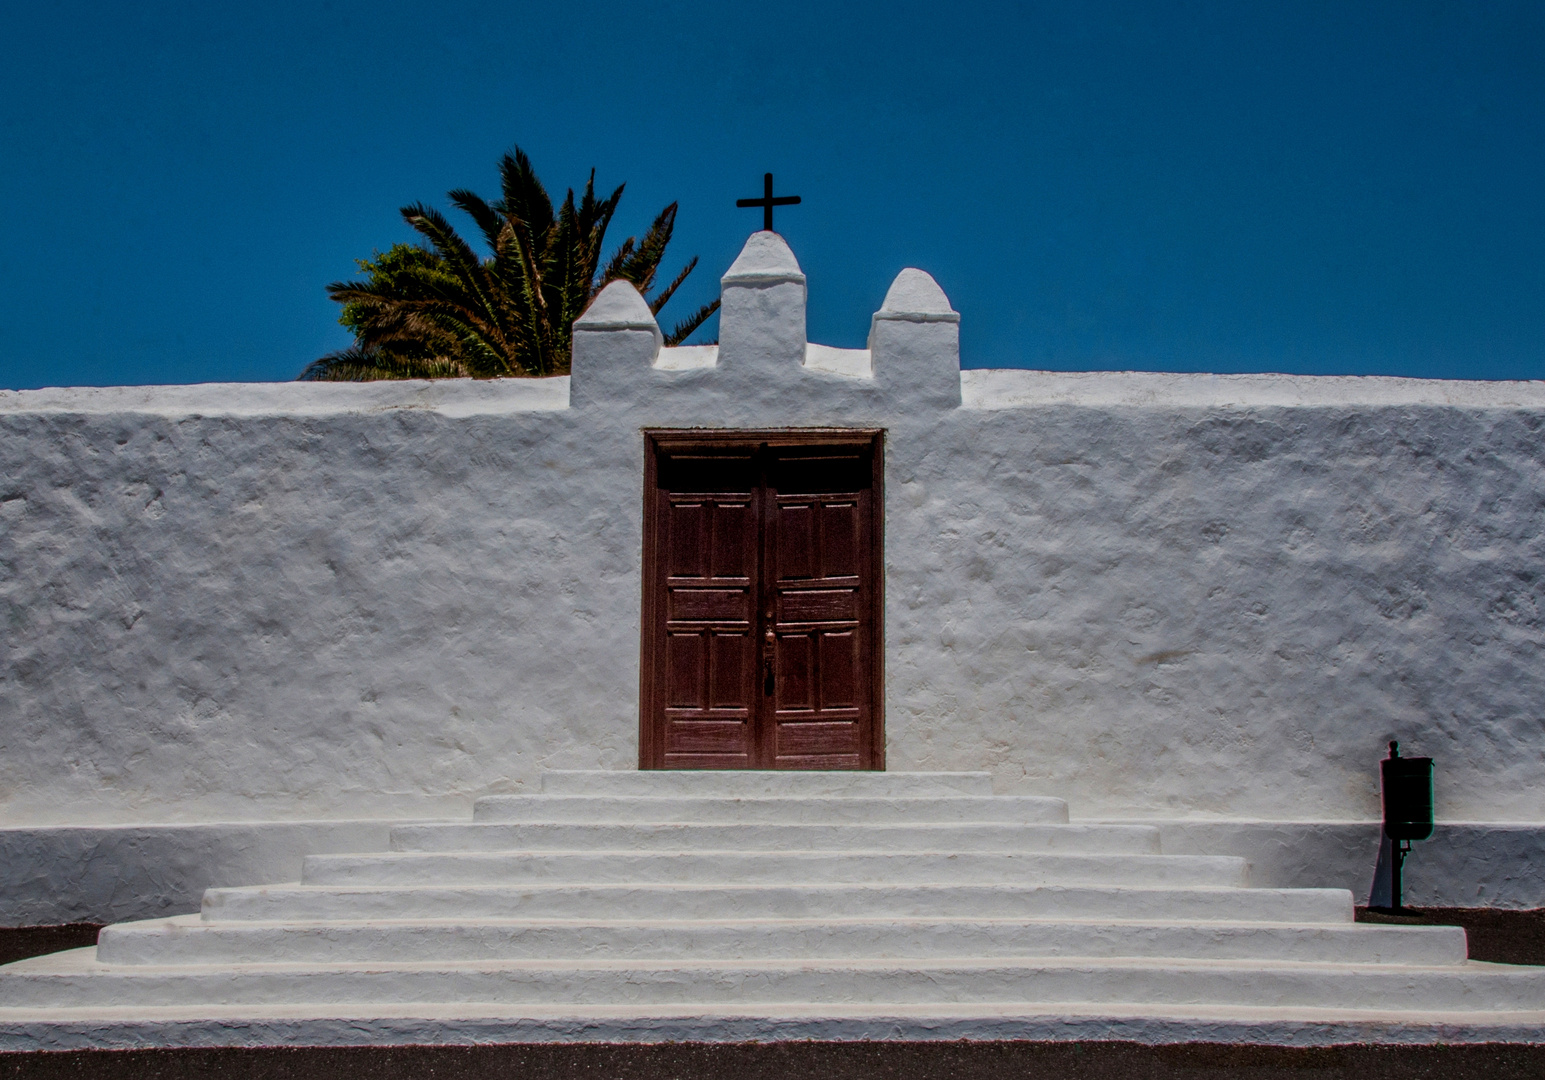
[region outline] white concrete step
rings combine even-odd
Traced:
[[[99,947],[0,967],[0,1028],[17,1016],[40,1031],[96,1008],[134,1020],[152,1009],[203,1015],[281,1009],[337,1018],[373,1012],[421,1018],[468,1006],[522,1016],[567,1009],[576,1017],[723,1012],[817,1015],[838,1023],[861,1010],[977,1010],[983,1014],[1200,1015],[1208,1010],[1309,1010],[1333,1023],[1336,1009],[1398,1018],[1453,1016],[1468,1024],[1545,1008],[1545,970],[1469,963],[1460,929],[1356,925],[1346,890],[1246,890],[1246,861],[1230,857],[1164,856],[1153,827],[1070,825],[1060,800],[993,797],[987,774],[636,772],[547,773],[541,794],[480,799],[474,823],[410,825],[392,830],[393,852],[307,857],[301,884],[209,890],[201,915],[108,927]]]
[[[1029,959],[676,961],[528,961],[152,967],[101,964],[90,948],[28,960],[0,968],[0,1004],[8,1009],[95,1008],[110,1006],[211,1008],[228,1005],[463,1003],[622,1006],[638,1010],[689,1005],[750,1010],[769,1005],[850,1006],[990,1003],[1000,1010],[1019,1004],[1098,1003],[1119,1011],[1143,1005],[1172,1011],[1209,1006],[1465,1012],[1545,1010],[1545,968],[1473,963],[1434,966],[1158,959]]]
[[[742,918],[936,917],[1050,919],[1142,919],[1191,922],[1240,921],[1352,924],[1354,899],[1346,889],[1149,888],[1105,886],[826,884],[692,885],[673,882],[668,884],[433,886],[404,887],[283,885],[210,889],[205,893],[201,915],[205,921],[298,921],[448,918],[715,919],[731,913]]]
[[[838,960],[891,958],[992,957],[998,959],[1034,957],[1086,958],[1155,957],[1364,964],[1460,965],[1466,959],[1466,936],[1461,928],[1247,923],[1187,924],[1134,922],[850,918],[826,920],[466,920],[291,923],[208,923],[194,915],[109,926],[100,935],[96,959],[107,964],[155,965],[293,963],[313,964],[421,961],[444,962],[524,960],[646,959],[688,962],[732,957],[747,962],[774,959]]]
[[[463,851],[562,850],[673,851],[731,850],[744,852],[841,850],[981,852],[991,851],[1159,854],[1159,830],[1153,826],[1129,825],[1015,824],[897,824],[627,823],[619,820],[609,823],[440,823],[398,826],[391,829],[390,846],[393,851]]]
[[[474,851],[307,856],[301,878],[306,884],[403,885],[589,883],[800,884],[889,882],[899,884],[952,883],[1091,884],[1149,886],[1244,886],[1246,860],[1234,857],[1053,853],[818,851],[585,851]]]
[[[989,822],[1055,824],[1068,822],[1068,805],[1061,799],[1025,796],[944,795],[880,797],[858,796],[796,796],[738,797],[708,795],[537,795],[486,796],[475,800],[473,821],[568,822],[682,822],[796,824],[868,824]]]
[[[553,770],[542,773],[541,791],[548,794],[755,797],[832,796],[896,797],[962,794],[988,796],[993,794],[990,772],[931,773],[913,772],[702,770],[635,770],[573,771]]]

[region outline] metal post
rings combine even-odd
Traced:
[[[1391,911],[1397,913],[1402,912],[1402,867],[1405,856],[1409,849],[1408,842],[1397,842],[1391,844]]]

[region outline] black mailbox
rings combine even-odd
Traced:
[[[1399,756],[1398,742],[1390,741],[1390,756],[1381,762],[1384,819],[1384,832],[1393,841],[1406,842],[1424,840],[1431,836],[1434,828],[1433,793],[1433,762],[1431,758],[1403,758]]]
[[[1403,862],[1412,842],[1429,838],[1434,830],[1433,763],[1431,758],[1400,758],[1397,741],[1390,741],[1389,757],[1381,762],[1381,774],[1384,816],[1383,830],[1387,839],[1380,857],[1382,867],[1387,851],[1389,862],[1390,911],[1402,913],[1402,874]]]

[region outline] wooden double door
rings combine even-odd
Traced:
[[[883,769],[881,646],[881,433],[798,430],[760,433],[646,432],[643,637],[641,672],[641,768],[805,769]]]

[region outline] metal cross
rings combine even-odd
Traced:
[[[767,172],[764,176],[764,196],[759,199],[740,199],[736,202],[737,207],[762,207],[764,211],[764,231],[773,231],[773,206],[798,205],[801,201],[800,196],[786,196],[774,198],[773,193],[773,175]]]

